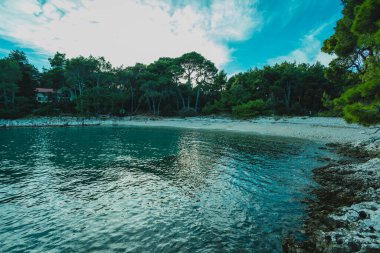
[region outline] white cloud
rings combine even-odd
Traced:
[[[1,48],[0,49],[0,54],[7,55],[10,53],[10,50],[5,49]]]
[[[102,0],[48,0],[44,5],[36,0],[3,0],[0,4],[0,35],[25,47],[31,47],[52,54],[57,51],[66,53],[68,57],[74,57],[80,55],[104,56],[115,65],[132,65],[137,62],[149,63],[163,56],[176,57],[186,52],[197,51],[213,61],[220,67],[227,63],[230,59],[231,50],[227,46],[228,41],[241,41],[250,37],[252,33],[260,27],[261,21],[259,14],[255,10],[255,0],[242,0],[238,1],[220,0],[213,0],[209,6],[204,6],[190,2],[174,7],[166,1]]]
[[[312,31],[301,39],[301,47],[297,49],[292,51],[287,55],[280,56],[270,59],[266,62],[270,65],[272,65],[286,61],[288,62],[307,63],[316,63],[318,60],[322,64],[327,66],[336,56],[331,55],[321,52],[322,42],[315,37],[328,25],[326,23],[317,29]]]

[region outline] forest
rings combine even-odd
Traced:
[[[41,71],[31,64],[24,52],[17,50],[11,51],[8,56],[0,59],[0,118],[18,118],[32,115],[45,116],[65,115],[88,116],[110,115],[121,116],[141,114],[159,116],[188,116],[220,114],[241,118],[249,118],[265,115],[281,115],[336,116],[343,117],[349,122],[357,122],[365,125],[380,124],[380,0],[343,0],[343,15],[336,25],[334,34],[324,42],[322,51],[336,56],[327,68],[319,63],[312,64],[288,62],[251,69],[245,72],[236,74],[228,78],[225,72],[216,68],[215,64],[196,52],[186,53],[177,58],[163,57],[148,65],[138,63],[133,66],[123,67],[115,67],[103,57],[83,56],[69,58],[63,53],[57,52],[49,61],[50,67]],[[47,103],[41,103],[36,100],[36,88],[47,88],[51,91]]]

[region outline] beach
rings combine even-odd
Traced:
[[[194,129],[217,130],[241,132],[256,134],[299,138],[328,143],[355,144],[369,142],[375,138],[380,137],[380,131],[375,133],[376,129],[365,127],[355,124],[348,124],[342,118],[322,117],[264,117],[255,119],[245,120],[232,119],[227,117],[202,117],[180,118],[168,118],[137,116],[114,118],[93,118],[59,117],[41,117],[10,120],[0,120],[0,127],[40,127],[59,126],[63,127],[68,126],[94,126],[98,125],[105,126],[135,126],[158,127],[172,127]],[[367,148],[377,149],[377,146]]]

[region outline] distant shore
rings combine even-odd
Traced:
[[[328,143],[335,142],[333,143],[353,144],[365,142],[376,136],[380,136],[380,130],[376,135],[374,128],[368,128],[355,124],[348,124],[342,118],[320,117],[265,117],[248,120],[239,120],[226,117],[201,117],[179,118],[155,118],[143,116],[130,116],[132,117],[115,118],[91,118],[69,117],[40,117],[10,120],[6,120],[0,119],[0,127],[41,127],[58,126],[62,127],[69,126],[140,126],[163,127],[172,127],[194,129],[221,130],[251,133],[256,134],[301,138]]]

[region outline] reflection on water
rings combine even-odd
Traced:
[[[311,168],[319,165],[315,158],[323,152],[313,143],[292,139],[254,136],[243,134],[172,129],[112,127],[96,127],[92,128],[60,128],[0,129],[0,252],[36,251],[45,252],[50,250],[84,252],[95,251],[136,252],[209,252],[221,251],[256,252],[280,252],[282,235],[299,230],[305,207],[299,201],[304,195],[305,189],[311,185]]]

